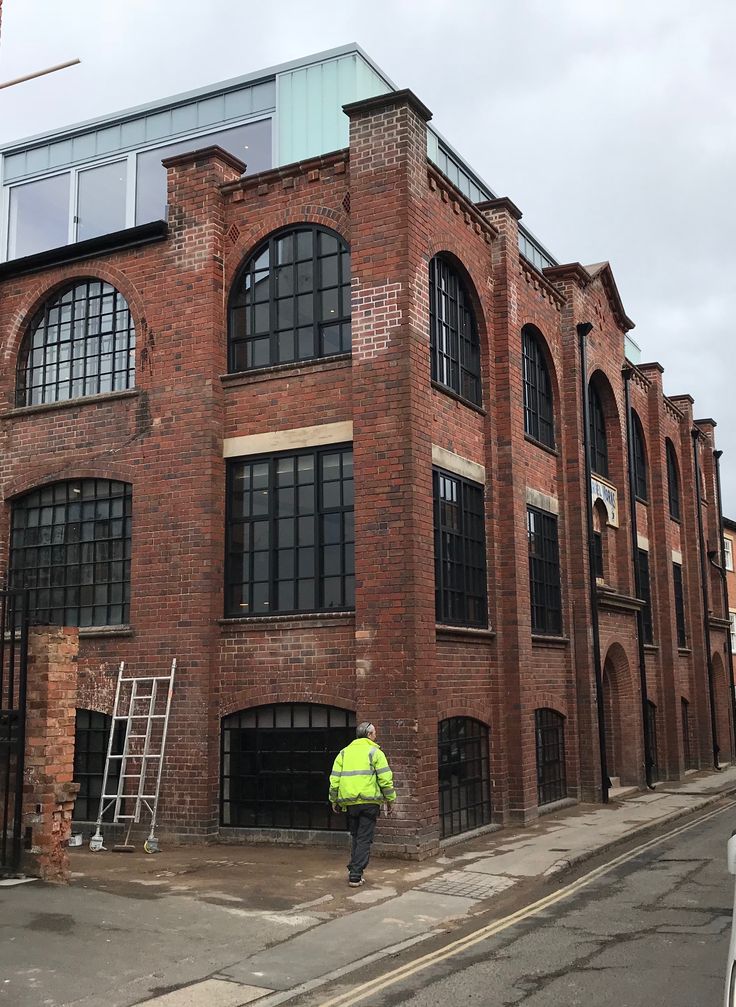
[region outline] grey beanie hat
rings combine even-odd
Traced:
[[[356,729],[356,738],[363,738],[367,737],[370,731],[374,729],[374,725],[370,722],[365,721],[359,724]]]

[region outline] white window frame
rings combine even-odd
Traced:
[[[725,564],[725,569],[728,571],[733,572],[734,568],[733,559],[733,540],[729,537],[724,535],[723,537]]]
[[[731,641],[731,652],[732,654],[736,653],[736,610],[730,610],[729,614]]]

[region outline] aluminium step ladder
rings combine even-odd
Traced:
[[[142,811],[150,815],[150,830],[143,847],[146,853],[160,852],[155,830],[163,764],[176,667],[175,657],[168,675],[124,677],[124,662],[120,663],[95,834],[90,839],[89,849],[94,852],[105,849],[101,832],[103,816],[112,808],[112,824],[127,824],[125,843],[114,848],[121,851],[132,851],[129,843],[132,826],[140,822]],[[114,753],[115,747],[123,749]],[[122,746],[118,743],[122,734]]]

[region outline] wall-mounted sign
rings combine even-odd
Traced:
[[[591,476],[591,489],[593,504],[599,499],[606,508],[608,524],[619,528],[619,521],[618,498],[617,489],[610,483],[598,476]]]

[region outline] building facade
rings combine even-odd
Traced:
[[[381,81],[338,108],[347,142],[253,172],[215,136],[142,155],[129,149],[115,223],[98,214],[107,183],[87,189],[95,233],[79,232],[85,160],[49,168],[49,160],[141,135],[140,117],[177,122],[213,96],[192,97],[5,152],[6,261],[0,265],[2,561],[12,584],[29,589],[36,622],[80,625],[77,819],[94,820],[116,672],[121,659],[132,674],[179,664],[162,790],[162,825],[181,837],[319,837],[344,828],[326,802],[326,769],[358,720],[373,719],[398,783],[397,815],[383,829],[383,842],[396,852],[423,856],[439,841],[498,823],[529,821],[560,801],[603,799],[613,787],[681,778],[688,771],[730,761],[734,749],[714,420],[696,421],[689,396],[665,397],[661,365],[636,363],[631,327],[609,265],[557,264],[525,228],[509,198],[495,198],[436,133],[429,132],[430,111],[413,94]],[[19,174],[35,162],[46,181],[68,174],[56,239],[45,239],[39,204]],[[167,192],[145,220],[132,209],[144,199],[150,165],[161,152]],[[299,129],[293,108],[268,121],[280,136]]]

